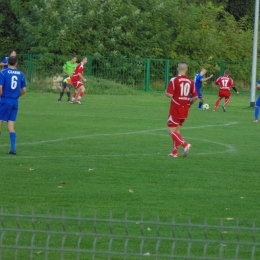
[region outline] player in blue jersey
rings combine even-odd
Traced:
[[[208,80],[213,77],[213,74],[206,78],[204,78],[204,76],[207,72],[208,71],[204,68],[195,76],[194,81],[197,93],[198,93],[198,96],[200,100],[198,107],[199,109],[203,109],[203,104],[204,100],[203,95],[201,92],[202,83]]]
[[[17,60],[16,56],[10,56],[8,60],[8,68],[1,71],[0,74],[0,95],[1,99],[0,104],[0,134],[3,122],[7,122],[7,128],[9,132],[11,147],[10,151],[6,154],[16,155],[16,133],[14,127],[18,111],[18,101],[19,97],[26,93],[26,83],[25,78],[23,73],[16,68],[17,64]]]
[[[259,113],[260,105],[260,94],[255,104],[255,111],[254,115],[255,119],[254,122],[258,122]],[[260,79],[257,83],[257,89],[260,90]]]
[[[5,57],[0,64],[0,66],[4,66],[4,69],[8,68],[8,60],[10,56],[15,56],[16,58],[16,51],[14,50],[12,50],[9,55],[9,57]]]

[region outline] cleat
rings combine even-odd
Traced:
[[[216,110],[213,110],[213,112],[216,112]]]
[[[81,101],[76,101],[77,104],[82,105]]]
[[[58,101],[61,101],[61,98],[59,98]]]
[[[70,98],[69,97],[67,101],[70,102]]]
[[[254,122],[258,122],[258,120],[254,120]]]
[[[222,106],[223,112],[226,112],[226,108],[223,104]]]
[[[74,104],[74,102],[70,100],[69,102],[70,104]]]
[[[178,154],[174,153],[170,153],[169,155],[168,153],[168,156],[172,157],[176,157],[174,158],[178,157]]]
[[[192,144],[186,144],[188,145],[184,148],[182,157],[184,158],[187,157],[188,153],[192,146],[190,145]]]
[[[16,155],[16,151],[10,151],[5,154],[7,154]]]

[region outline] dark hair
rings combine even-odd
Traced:
[[[225,76],[226,75],[229,75],[230,74],[230,70],[228,69],[224,71]]]
[[[8,64],[11,66],[15,66],[17,62],[17,57],[15,56],[10,56],[8,59]]]
[[[71,58],[72,59],[73,58],[77,58],[77,56],[76,55],[72,55]]]
[[[87,56],[83,56],[82,59],[83,61],[83,59],[87,59]]]

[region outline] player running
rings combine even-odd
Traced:
[[[230,92],[230,88],[234,88],[233,89],[238,95],[239,93],[235,87],[234,83],[232,78],[229,77],[230,73],[230,71],[229,70],[225,70],[224,73],[224,75],[218,78],[214,83],[215,85],[219,85],[218,99],[215,104],[213,111],[214,112],[215,112],[222,98],[225,98],[225,101],[223,105],[222,106],[223,112],[226,112],[226,106],[229,102],[231,94]]]
[[[194,81],[197,93],[200,100],[198,107],[199,109],[203,110],[203,106],[204,98],[202,92],[201,94],[201,90],[203,82],[207,81],[208,80],[213,77],[213,74],[206,78],[204,78],[204,76],[207,72],[208,71],[204,68],[195,76]]]
[[[188,70],[188,66],[186,62],[179,62],[177,70],[179,74],[177,77],[173,77],[170,81],[167,89],[165,93],[167,97],[171,98],[171,102],[170,109],[167,122],[168,126],[168,134],[172,137],[173,141],[173,151],[168,155],[174,157],[178,157],[178,148],[180,145],[184,148],[182,158],[186,157],[190,148],[191,148],[191,144],[187,143],[182,137],[180,133],[181,127],[185,120],[188,116],[189,109],[192,104],[197,100],[198,96],[195,87],[194,83],[191,79],[186,76]],[[191,93],[193,97],[190,99]]]
[[[77,100],[76,103],[81,105],[81,98],[83,97],[85,90],[85,88],[82,82],[82,79],[85,83],[86,81],[86,80],[83,76],[84,69],[84,65],[86,64],[88,60],[86,56],[82,57],[82,60],[76,67],[71,78],[71,81],[75,89],[75,91],[72,98],[69,102],[70,104],[74,104],[74,100],[75,100],[77,96]]]

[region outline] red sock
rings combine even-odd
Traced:
[[[172,135],[172,139],[174,140],[176,146],[182,145],[180,146],[186,147],[188,143],[184,141],[182,137],[179,133],[175,132],[172,132],[171,137]]]
[[[177,146],[175,141],[173,141],[173,149],[172,153],[174,154],[178,154],[178,144]]]
[[[81,99],[84,94],[84,92],[82,90],[79,94],[77,101],[80,101]]]
[[[224,106],[226,106],[228,104],[230,99],[228,97],[225,101]]]
[[[73,95],[74,100],[77,96],[77,93],[75,92]]]
[[[214,109],[215,110],[216,110],[220,102],[220,100],[218,99],[215,104]]]

